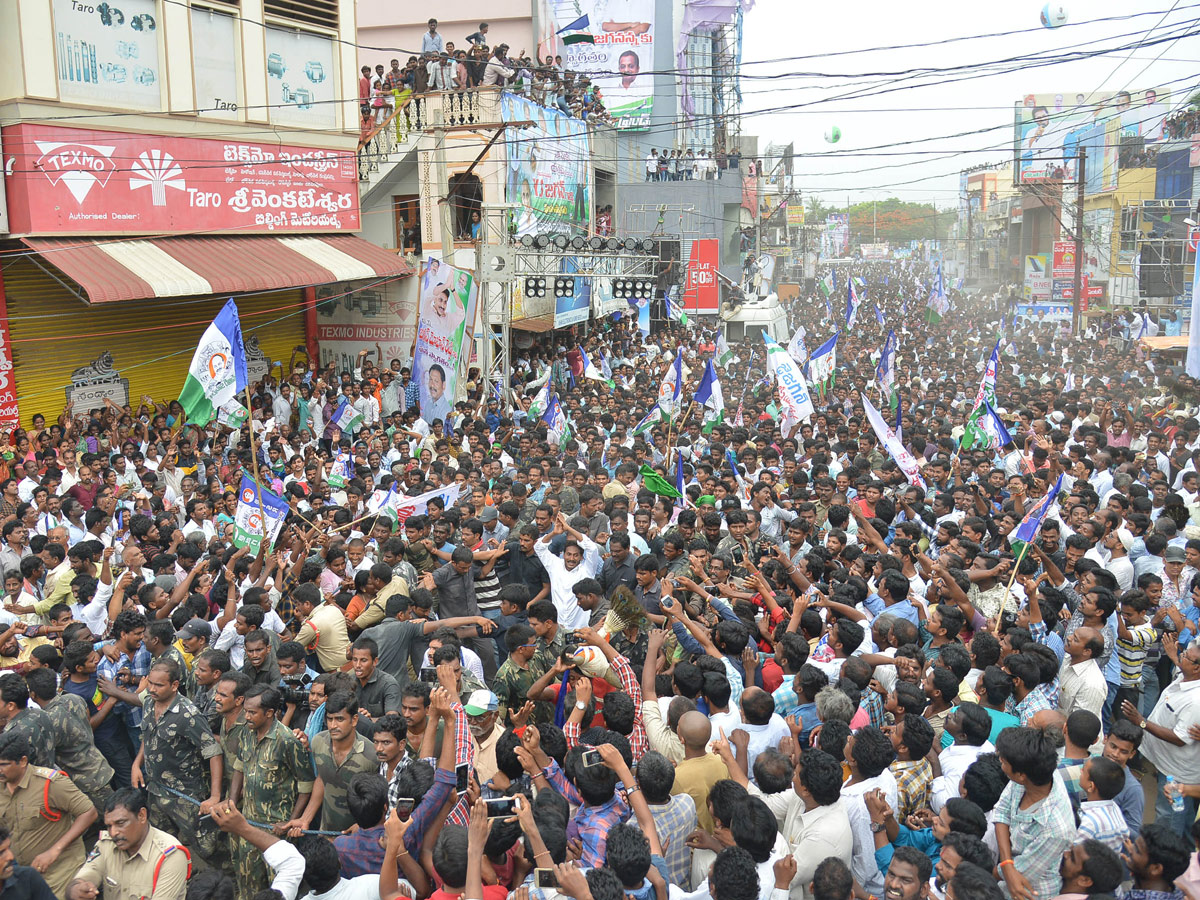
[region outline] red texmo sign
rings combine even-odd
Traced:
[[[13,234],[222,232],[253,233],[280,231],[356,231],[360,223],[356,162],[353,152],[291,146],[263,145],[239,141],[184,138],[22,124],[2,129],[11,227]]]

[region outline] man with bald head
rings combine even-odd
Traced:
[[[715,782],[731,777],[729,771],[719,754],[708,752],[707,747],[712,736],[712,727],[708,717],[693,709],[682,716],[676,730],[683,747],[684,759],[676,768],[676,775],[672,794],[689,794],[695,803],[698,823],[703,830],[711,832],[713,823],[708,807],[708,795]]]
[[[1067,638],[1064,645],[1065,655],[1059,677],[1060,687],[1060,698],[1059,709],[1068,717],[1077,710],[1086,710],[1100,717],[1107,694],[1107,686],[1103,671],[1096,660],[1104,652],[1104,640],[1100,630],[1086,625],[1076,629]]]

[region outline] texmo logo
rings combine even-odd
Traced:
[[[42,154],[35,163],[35,167],[42,171],[53,185],[64,184],[80,205],[97,183],[103,189],[117,168],[111,159],[115,146],[89,145],[72,142],[67,143],[35,141]]]

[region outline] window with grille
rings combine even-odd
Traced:
[[[339,20],[337,0],[265,0],[264,9],[265,16],[332,29],[338,29]]]

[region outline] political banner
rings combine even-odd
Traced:
[[[515,205],[516,236],[540,233],[560,233],[572,235],[585,235],[591,232],[592,208],[587,162],[590,157],[589,133],[584,123],[559,111],[536,104],[525,98],[503,93],[500,100],[503,120],[507,122],[528,121],[534,124],[521,130],[521,139],[507,143],[507,202]]]
[[[925,489],[926,485],[921,476],[919,465],[891,428],[883,419],[878,410],[874,407],[865,393],[860,393],[865,413],[877,438],[903,472],[911,485]]]
[[[783,436],[789,436],[798,425],[812,417],[815,412],[807,382],[800,368],[784,347],[775,342],[764,330],[763,337],[767,347],[768,364],[777,381],[779,405],[781,416],[780,427]]]
[[[562,55],[564,69],[588,75],[602,93],[605,106],[620,130],[644,130],[649,128],[653,106],[654,76],[655,0],[542,0],[543,5],[539,12],[545,28],[539,50],[543,59],[548,55]]]
[[[249,477],[243,475],[239,491],[239,500],[235,515],[235,531],[233,541],[236,547],[247,547],[251,556],[257,555],[264,541],[269,548],[278,536],[290,508],[283,499],[266,489],[262,489]]]
[[[459,373],[463,361],[469,354],[476,313],[477,289],[472,273],[449,265],[431,257],[427,261],[421,287],[418,316],[418,329],[412,376],[418,381],[421,416],[431,426],[435,419],[445,421],[452,410],[458,390]]]

